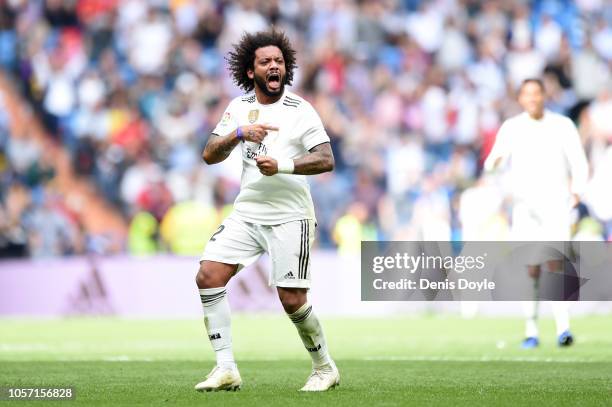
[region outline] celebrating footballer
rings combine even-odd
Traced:
[[[229,67],[234,82],[247,93],[232,100],[212,133],[202,154],[205,162],[210,165],[224,161],[237,146],[241,148],[243,167],[240,192],[235,201],[233,210],[206,245],[196,278],[203,308],[206,329],[216,356],[216,365],[204,380],[194,387],[200,391],[237,390],[242,382],[233,354],[230,310],[225,287],[232,276],[267,252],[273,262],[268,283],[275,286],[282,304],[312,359],[312,371],[301,391],[325,391],[339,385],[339,373],[329,353],[322,327],[307,297],[311,282],[310,249],[314,241],[316,222],[313,204],[306,176],[332,171],[335,165],[328,136],[318,115],[310,103],[285,88],[292,83],[296,63],[296,52],[283,32],[272,30],[253,34],[245,34],[228,57]]]

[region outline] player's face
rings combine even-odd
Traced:
[[[542,116],[544,108],[545,96],[543,90],[540,85],[534,82],[527,82],[522,87],[520,91],[518,101],[521,106],[531,117],[538,118]]]
[[[247,73],[250,79],[254,79],[255,85],[267,96],[273,97],[281,95],[283,91],[285,82],[285,76],[286,72],[284,59],[281,50],[275,46],[267,46],[255,50],[254,70],[249,70]]]

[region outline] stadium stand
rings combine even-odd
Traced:
[[[209,167],[200,162],[200,152],[229,99],[240,94],[227,75],[223,56],[244,30],[255,31],[274,25],[286,31],[298,49],[298,70],[294,88],[317,107],[331,137],[336,159],[336,171],[310,180],[319,219],[319,246],[355,250],[351,236],[384,239],[460,239],[462,235],[461,204],[463,191],[488,185],[481,178],[481,166],[502,120],[519,111],[515,101],[515,86],[526,77],[543,76],[550,99],[549,108],[567,114],[577,123],[588,155],[593,178],[575,217],[580,238],[612,239],[612,190],[608,185],[612,167],[612,4],[599,0],[518,2],[462,0],[330,1],[313,2],[292,0],[263,1],[127,0],[13,0],[0,3],[0,198],[0,252],[2,256],[60,256],[87,252],[144,254],[159,251],[198,255],[198,250],[176,242],[181,230],[173,227],[185,202],[193,202],[207,236],[239,191],[240,157],[233,156],[221,165]],[[505,207],[491,199],[494,228],[493,238],[503,236]]]

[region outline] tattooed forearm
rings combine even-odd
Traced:
[[[313,175],[322,173],[332,171],[334,167],[334,159],[330,143],[323,143],[310,150],[310,154],[308,154],[303,157],[294,160],[294,174],[307,175]]]
[[[235,131],[225,136],[218,136],[214,134],[211,135],[202,153],[202,158],[208,165],[218,163],[224,160],[229,156],[231,152],[240,141],[236,136],[236,132]]]
[[[233,149],[240,143],[240,139],[237,134],[238,128],[226,136],[211,135],[203,152],[202,157],[207,164],[215,164],[224,160],[228,157]],[[268,134],[269,131],[279,131],[278,127],[266,124],[254,124],[240,127],[241,137],[242,141],[247,141],[260,144]]]

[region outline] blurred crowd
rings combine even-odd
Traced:
[[[508,205],[496,176],[482,175],[482,165],[502,121],[520,111],[515,101],[517,86],[526,77],[543,77],[549,98],[548,109],[569,115],[577,124],[590,162],[591,182],[576,212],[576,237],[583,239],[612,239],[612,14],[612,4],[603,0],[478,1],[474,0],[319,0],[233,1],[211,0],[5,0],[0,2],[0,65],[51,139],[68,151],[75,175],[87,179],[124,219],[128,229],[121,244],[99,250],[144,254],[162,252],[197,255],[229,209],[240,186],[240,155],[234,154],[220,165],[205,166],[199,155],[228,102],[241,93],[228,76],[224,57],[244,31],[255,32],[274,25],[286,31],[298,53],[298,68],[292,89],[312,103],[325,123],[336,158],[336,171],[310,178],[318,219],[318,246],[339,248],[342,253],[357,253],[361,239],[502,240],[508,231]],[[9,134],[10,122],[0,94],[0,252],[9,255],[51,256],[84,252],[89,231],[61,207],[62,196],[54,190],[52,168],[40,143],[27,135]]]

